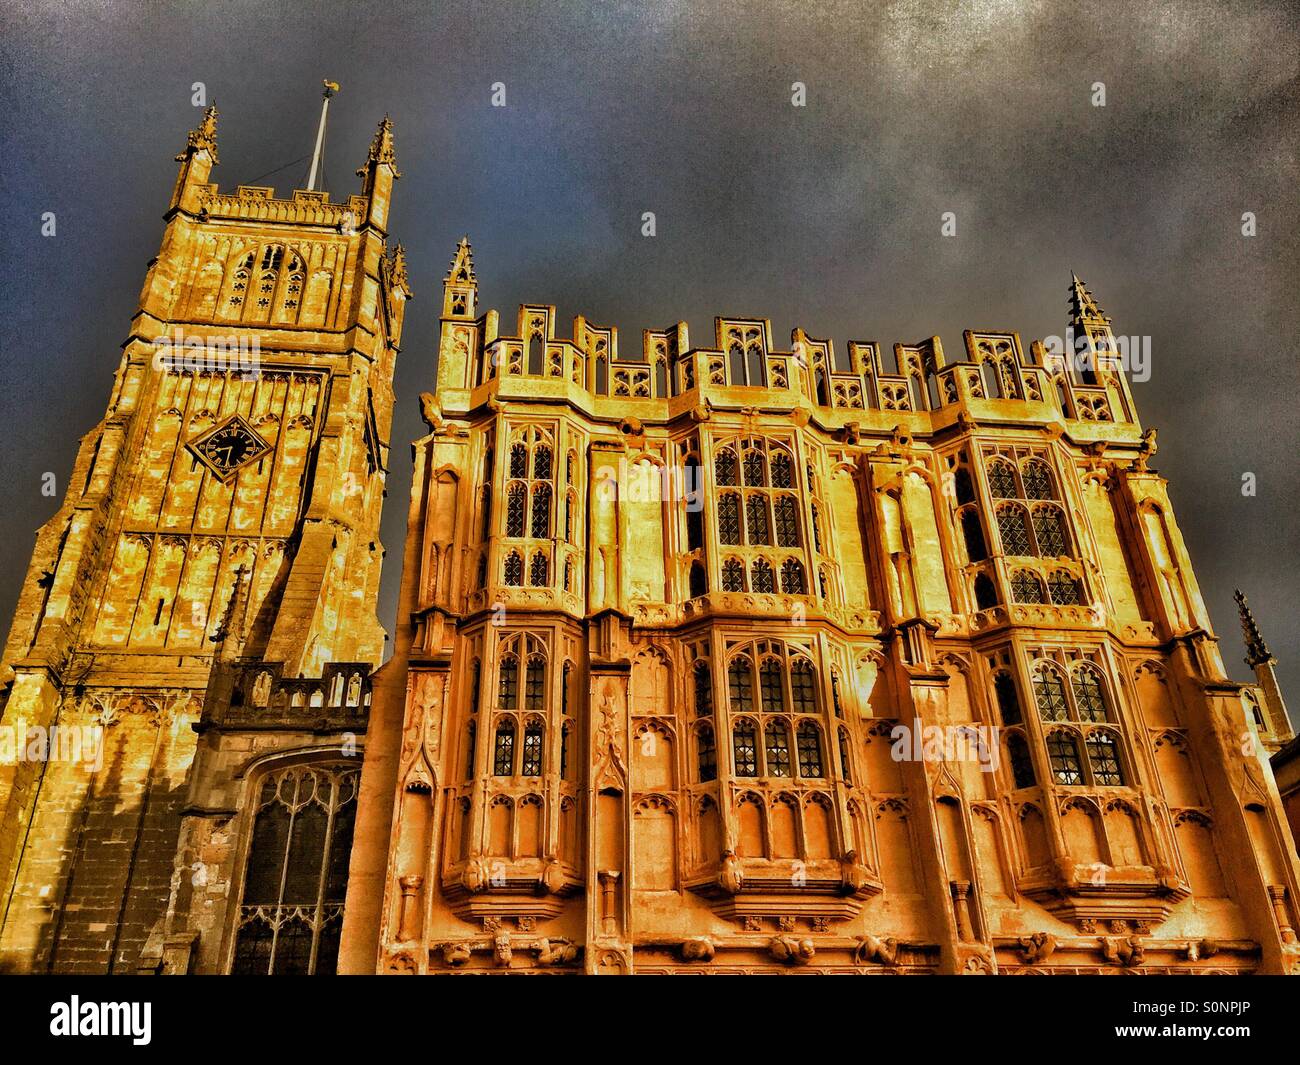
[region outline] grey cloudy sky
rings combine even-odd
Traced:
[[[5,215],[0,296],[0,466],[7,499],[0,515],[0,613],[7,623],[38,527],[58,505],[40,494],[41,473],[67,477],[79,437],[101,417],[146,264],[155,253],[184,135],[197,121],[190,85],[202,80],[220,109],[221,184],[274,183],[282,193],[304,182],[323,76],[341,82],[327,150],[327,187],[346,195],[378,117],[393,115],[400,169],[391,230],[407,246],[417,298],[408,311],[383,539],[389,551],[381,616],[391,629],[410,468],[408,441],[422,433],[416,394],[432,387],[437,284],[462,232],[473,239],[483,301],[511,321],[519,301],[548,302],[618,328],[635,349],[642,329],[686,319],[698,344],[709,340],[715,313],[770,316],[779,338],[797,324],[815,335],[895,343],[940,334],[950,356],[960,357],[962,328],[1015,328],[1027,340],[1063,332],[1071,267],[1087,280],[1120,333],[1152,337],[1152,379],[1134,388],[1143,422],[1160,428],[1159,470],[1165,475],[1232,673],[1246,680],[1231,590],[1242,585],[1282,667],[1284,690],[1300,702],[1297,361],[1300,15],[1290,3],[898,3],[867,12],[863,3],[267,3],[22,5],[4,0],[0,10],[0,193]],[[39,236],[43,211],[57,212],[57,238]],[[641,212],[656,212],[658,236],[640,236]],[[490,107],[490,85],[505,82],[508,107]],[[807,107],[790,106],[791,82],[807,84]],[[939,235],[943,211],[957,213],[957,237]],[[1241,236],[1242,212],[1257,214],[1259,235]],[[1240,494],[1245,471],[1257,475],[1257,496]],[[1106,107],[1090,104],[1096,81],[1106,84]]]

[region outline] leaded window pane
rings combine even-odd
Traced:
[[[1068,606],[1081,604],[1081,592],[1079,583],[1072,575],[1065,571],[1056,571],[1049,577],[1049,589],[1052,602],[1057,605]]]
[[[790,496],[779,496],[774,503],[775,522],[777,542],[780,547],[795,547],[800,546],[796,504],[794,498]]]
[[[1080,720],[1091,722],[1103,722],[1108,718],[1103,686],[1099,677],[1092,669],[1080,668],[1072,676],[1072,687]]]
[[[493,773],[497,776],[513,776],[515,727],[512,721],[506,717],[498,725],[495,737],[493,765]]]
[[[1039,549],[1038,554],[1043,557],[1058,557],[1068,554],[1067,542],[1062,515],[1059,509],[1053,506],[1040,505],[1033,511],[1033,526]]]
[[[707,782],[715,780],[717,775],[716,750],[712,728],[702,727],[697,733],[697,750],[699,777],[700,782]]]
[[[820,742],[820,731],[811,721],[805,721],[799,725],[797,732],[797,753],[800,778],[819,778],[823,776],[822,756]]]
[[[751,583],[753,591],[761,593],[771,593],[775,592],[774,574],[770,564],[764,560],[760,559],[754,562],[751,571]]]
[[[771,463],[771,486],[777,488],[793,488],[792,473],[792,465],[790,457],[784,451],[775,451],[772,456]]]
[[[1124,784],[1116,740],[1111,734],[1103,730],[1093,730],[1087,737],[1085,744],[1094,781],[1098,786],[1120,786]]]
[[[1018,496],[1013,467],[1007,461],[995,460],[989,463],[987,468],[990,492],[994,498],[1005,499],[1012,499]]]
[[[739,560],[729,559],[722,564],[722,586],[724,591],[733,592],[744,592],[744,566]]]
[[[1008,741],[1008,751],[1014,786],[1018,788],[1031,787],[1036,785],[1036,779],[1028,746],[1024,738],[1018,734],[1013,734]]]
[[[812,714],[817,712],[814,675],[811,663],[801,659],[792,664],[790,672],[791,693],[794,712],[798,714]]]
[[[516,483],[511,485],[508,491],[506,535],[512,537],[521,537],[525,535],[525,503],[527,491],[524,485]]]
[[[1024,509],[1020,506],[1013,504],[1004,504],[997,509],[997,521],[1004,555],[1025,556],[1032,554]]]
[[[730,703],[733,712],[750,712],[753,708],[753,693],[752,676],[748,659],[740,658],[732,663],[728,671],[728,680]]]
[[[525,729],[522,752],[521,775],[527,777],[536,777],[542,774],[543,731],[540,724],[530,723]]]
[[[748,541],[750,545],[770,545],[771,539],[766,499],[763,495],[757,494],[748,497],[746,501],[746,510]]]
[[[517,443],[511,446],[510,457],[510,476],[514,478],[528,478],[528,449],[523,443]]]
[[[756,730],[753,722],[745,720],[737,723],[733,730],[733,758],[737,777],[757,777],[757,747]]]
[[[733,486],[737,484],[737,470],[735,453],[729,449],[722,449],[716,454],[715,467],[717,484],[723,486]]]
[[[1022,468],[1022,479],[1027,499],[1051,499],[1055,498],[1050,470],[1046,463],[1036,459],[1030,459]]]
[[[744,479],[746,486],[755,487],[763,487],[766,483],[763,458],[760,452],[753,450],[746,452],[743,459],[743,465]]]
[[[544,660],[539,657],[535,656],[530,658],[527,666],[525,680],[525,708],[529,710],[540,710],[544,708],[545,684],[544,686],[545,669]]]
[[[780,663],[773,659],[767,659],[760,665],[760,704],[763,712],[781,712],[785,710]]]
[[[1012,575],[1011,586],[1013,599],[1016,603],[1027,604],[1046,604],[1046,596],[1042,583],[1038,577],[1029,570],[1019,570]]]
[[[740,544],[741,540],[739,508],[739,497],[734,494],[729,493],[721,495],[718,505],[719,535],[721,543],[732,545]]]
[[[1076,741],[1072,734],[1063,730],[1058,730],[1047,737],[1047,749],[1053,778],[1057,784],[1071,786],[1083,784],[1083,779]]]
[[[764,729],[766,769],[767,775],[771,777],[789,777],[791,773],[791,764],[788,731],[784,721],[779,719],[768,722]]]
[[[1003,725],[1011,725],[1019,723],[1022,718],[1015,681],[1009,673],[1002,672],[996,675],[994,682],[995,694]]]
[[[694,669],[694,688],[695,712],[697,717],[707,717],[712,715],[713,711],[711,676],[707,663],[699,662]]]
[[[1046,721],[1064,721],[1068,719],[1068,707],[1064,685],[1058,672],[1050,668],[1042,668],[1034,676],[1034,692],[1040,718]]]
[[[530,584],[534,586],[546,586],[549,582],[549,566],[547,558],[540,551],[533,555],[530,566]]]
[[[523,579],[523,562],[518,553],[512,552],[506,559],[504,565],[504,583],[508,586],[517,587],[522,585]]]
[[[515,656],[511,655],[504,658],[501,663],[499,672],[498,703],[499,707],[512,709],[516,707],[518,688],[518,663]]]
[[[799,562],[793,559],[787,559],[782,566],[781,578],[782,590],[785,594],[802,595],[806,594],[805,576],[803,567]]]
[[[552,451],[547,445],[539,445],[534,449],[533,458],[533,478],[540,480],[550,480],[552,473]]]
[[[550,536],[550,517],[551,489],[548,484],[541,484],[534,487],[532,499],[531,516],[531,535],[535,538],[545,538]]]

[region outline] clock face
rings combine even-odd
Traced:
[[[190,442],[188,446],[191,452],[222,480],[228,480],[241,467],[260,458],[271,450],[271,446],[241,417],[237,415]]]

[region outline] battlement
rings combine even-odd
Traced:
[[[282,675],[283,663],[258,661],[254,664],[233,666],[229,701],[213,701],[204,711],[201,726],[334,729],[365,726],[371,700],[371,664],[364,662],[327,662],[318,678],[286,677]]]
[[[245,221],[326,227],[342,231],[356,228],[368,213],[369,197],[355,193],[342,202],[332,202],[327,192],[295,189],[289,198],[277,198],[273,187],[239,185],[234,192],[222,193],[216,183],[199,186],[200,217],[206,221]]]
[[[939,336],[912,343],[895,343],[890,360],[879,341],[849,341],[846,359],[837,359],[832,340],[813,337],[800,327],[792,330],[789,350],[776,349],[769,318],[715,317],[713,346],[690,347],[688,325],[682,321],[662,330],[643,330],[640,358],[620,358],[617,328],[597,325],[579,314],[574,320],[571,339],[556,337],[554,305],[522,304],[514,334],[502,334],[496,310],[473,318],[478,286],[467,240],[461,242],[444,285],[439,393],[483,388],[512,399],[519,388],[539,398],[563,400],[575,390],[593,404],[603,397],[625,401],[644,418],[657,418],[655,405],[693,394],[699,403],[720,407],[801,406],[829,411],[923,415],[958,407],[978,417],[1137,425],[1121,352],[1091,294],[1074,277],[1070,334],[1081,338],[1073,354],[1033,341],[1027,353],[1017,331],[965,330],[966,361],[947,364]]]

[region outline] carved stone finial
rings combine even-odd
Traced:
[[[207,108],[198,127],[188,133],[186,149],[174,158],[176,162],[183,162],[190,153],[202,150],[208,151],[214,164],[218,162],[217,147],[217,122],[218,112],[214,104]]]
[[[1258,628],[1245,596],[1240,589],[1235,589],[1233,598],[1237,603],[1244,640],[1247,652],[1246,663],[1252,667],[1271,661],[1273,657]]]
[[[387,113],[379,124],[371,144],[367,159],[367,165],[357,170],[358,176],[363,176],[371,166],[388,165],[393,169],[393,178],[400,178],[401,174],[396,168],[393,138],[393,125]]]

